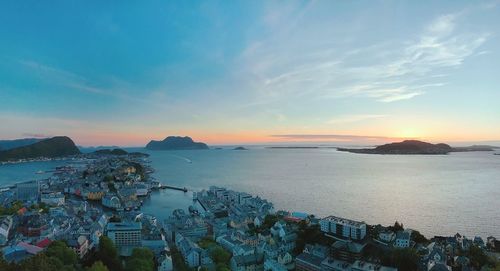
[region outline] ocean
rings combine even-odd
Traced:
[[[346,153],[327,148],[309,149],[271,149],[263,147],[250,147],[245,151],[237,151],[227,148],[221,149],[182,151],[142,151],[150,154],[151,165],[155,168],[154,178],[163,183],[183,187],[193,190],[208,189],[212,184],[246,192],[268,199],[274,203],[276,209],[299,211],[321,216],[334,215],[364,221],[370,224],[392,225],[397,220],[407,227],[419,230],[428,237],[436,235],[453,235],[458,232],[469,237],[478,235],[484,238],[491,235],[500,237],[500,157],[488,152],[468,152],[445,155],[375,155]],[[193,203],[191,193],[169,190],[154,192],[142,209],[162,219],[168,217],[173,209],[186,208]],[[55,167],[58,162],[36,162],[32,163],[0,166],[0,185],[40,177],[34,172]]]

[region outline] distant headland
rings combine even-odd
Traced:
[[[162,141],[158,141],[152,140],[146,145],[146,149],[151,150],[194,150],[209,149],[206,143],[198,142],[194,142],[190,137],[184,136],[186,137],[174,136],[169,136]]]
[[[24,159],[29,159],[42,157],[51,158],[80,154],[79,150],[74,143],[69,137],[63,136],[54,137],[38,141],[32,144],[22,146],[3,151],[0,151],[0,161],[10,161]]]
[[[337,148],[338,151],[342,151],[354,153],[371,154],[415,154],[436,155],[440,155],[447,154],[451,152],[485,151],[494,151],[492,146],[479,145],[464,147],[451,147],[450,145],[443,143],[434,144],[426,142],[415,140],[405,140],[405,141],[381,145],[374,148],[364,148],[360,149],[352,148]]]

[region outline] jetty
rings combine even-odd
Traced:
[[[168,185],[161,184],[159,187],[161,189],[168,189],[182,191],[185,193],[189,192],[187,191],[189,190],[185,187],[180,187]]]

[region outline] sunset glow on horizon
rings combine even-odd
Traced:
[[[0,139],[8,139],[68,135],[80,146],[116,145],[121,146],[143,146],[151,140],[160,140],[170,135],[188,136],[210,145],[331,143],[336,144],[376,144],[411,139],[418,139],[438,143],[480,142],[500,143],[500,51],[500,5],[498,1],[470,2],[464,1],[421,3],[413,1],[390,2],[313,1],[179,2],[152,1],[145,3],[121,3],[115,6],[97,2],[93,4],[62,1],[52,5],[31,0],[29,4],[14,2],[0,3]]]

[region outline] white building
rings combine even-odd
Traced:
[[[130,256],[133,248],[140,247],[142,246],[141,237],[142,224],[139,222],[131,222],[127,223],[123,222],[109,222],[106,227],[106,235],[112,240],[119,250],[121,256]]]
[[[378,237],[380,238],[378,239],[384,242],[389,243],[393,241],[395,237],[395,236],[394,232],[390,231],[382,231],[384,232],[380,232]]]
[[[363,222],[359,222],[343,218],[333,216],[329,216],[324,218],[320,220],[321,231],[342,237],[351,239],[356,240],[360,240],[365,238],[366,234],[366,224]]]

